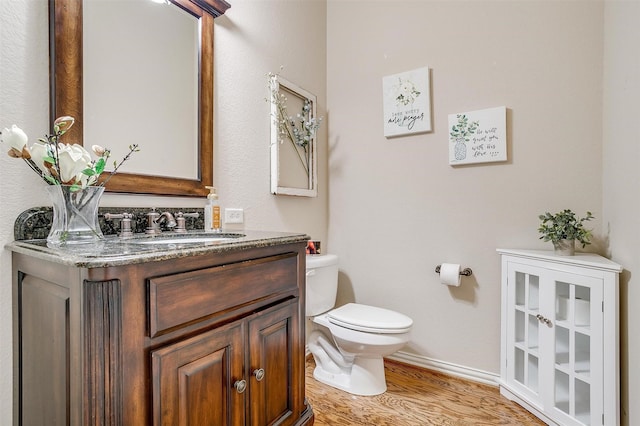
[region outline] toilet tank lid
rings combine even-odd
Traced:
[[[349,303],[331,311],[327,314],[329,321],[341,326],[353,329],[367,332],[388,333],[403,333],[409,331],[413,324],[412,319],[405,315],[391,310],[367,305],[353,303]]]
[[[306,268],[310,269],[329,266],[336,265],[338,261],[337,255],[331,254],[306,254]]]

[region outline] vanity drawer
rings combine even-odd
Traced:
[[[169,330],[236,309],[240,306],[285,293],[297,293],[298,283],[298,262],[297,253],[287,253],[281,255],[228,264],[200,270],[152,278],[148,279],[149,321],[150,336],[154,337]]]

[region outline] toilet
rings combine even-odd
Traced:
[[[338,259],[336,255],[328,254],[314,254],[306,256],[306,316],[312,319],[317,326],[308,336],[308,347],[314,358],[316,365],[313,375],[316,380],[353,394],[368,396],[382,394],[387,390],[384,369],[383,358],[399,350],[409,341],[410,331],[413,323],[412,319],[400,313],[387,309],[354,303],[350,303],[334,309],[337,294],[338,274]]]

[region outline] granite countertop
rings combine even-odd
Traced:
[[[308,241],[310,237],[304,234],[262,231],[243,230],[219,234],[205,234],[201,231],[191,231],[184,234],[179,234],[172,232],[164,232],[158,236],[139,235],[129,238],[121,238],[114,236],[107,236],[102,242],[94,244],[80,244],[57,248],[48,247],[46,239],[18,240],[4,246],[13,252],[26,254],[44,260],[78,267],[95,268],[133,264],[166,260],[211,253],[217,253]],[[197,236],[215,236],[232,237],[204,242],[192,243],[140,244],[151,239],[186,238]]]

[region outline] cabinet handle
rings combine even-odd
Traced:
[[[234,383],[234,388],[236,389],[237,393],[243,393],[246,389],[246,380],[239,380]]]
[[[261,381],[264,379],[265,373],[264,369],[260,368],[253,371],[253,373],[257,381]]]
[[[538,320],[544,323],[549,326],[551,326],[551,321],[547,318],[541,315],[542,314],[537,314],[536,317]]]

